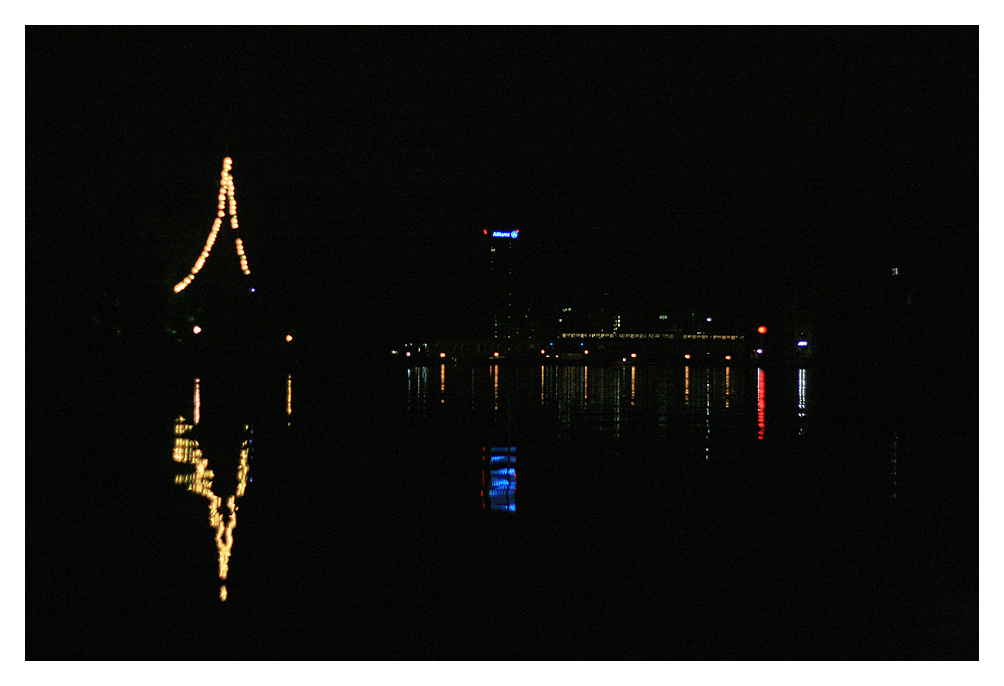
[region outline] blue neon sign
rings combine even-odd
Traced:
[[[514,239],[518,238],[519,234],[519,230],[513,230],[511,231],[493,231],[491,234],[493,238],[507,238]]]

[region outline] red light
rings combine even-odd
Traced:
[[[488,233],[487,229],[484,229],[483,232],[484,235],[487,235]]]
[[[760,326],[757,330],[759,334],[765,334],[767,330],[768,329],[764,326]]]

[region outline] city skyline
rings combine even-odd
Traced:
[[[476,245],[484,230],[521,230],[530,290],[560,301],[617,292],[634,298],[723,294],[740,308],[757,311],[808,296],[826,302],[860,300],[894,267],[917,286],[940,316],[962,311],[975,318],[977,259],[977,57],[976,28],[674,28],[616,29],[475,29],[465,32],[412,31],[409,43],[369,29],[163,30],[61,28],[27,32],[27,269],[55,278],[28,285],[28,296],[58,321],[120,315],[132,323],[163,306],[205,238],[220,160],[232,156],[241,197],[241,232],[263,286],[306,320],[393,337],[434,322],[449,328],[477,274]]]

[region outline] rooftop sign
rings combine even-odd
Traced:
[[[493,238],[507,238],[514,239],[518,238],[519,234],[519,230],[513,230],[511,231],[493,231],[491,234]]]

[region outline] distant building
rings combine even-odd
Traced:
[[[530,343],[530,336],[528,298],[526,290],[520,231],[516,229],[495,230],[483,229],[487,261],[486,280],[483,299],[486,334],[490,347],[502,353],[527,348]]]

